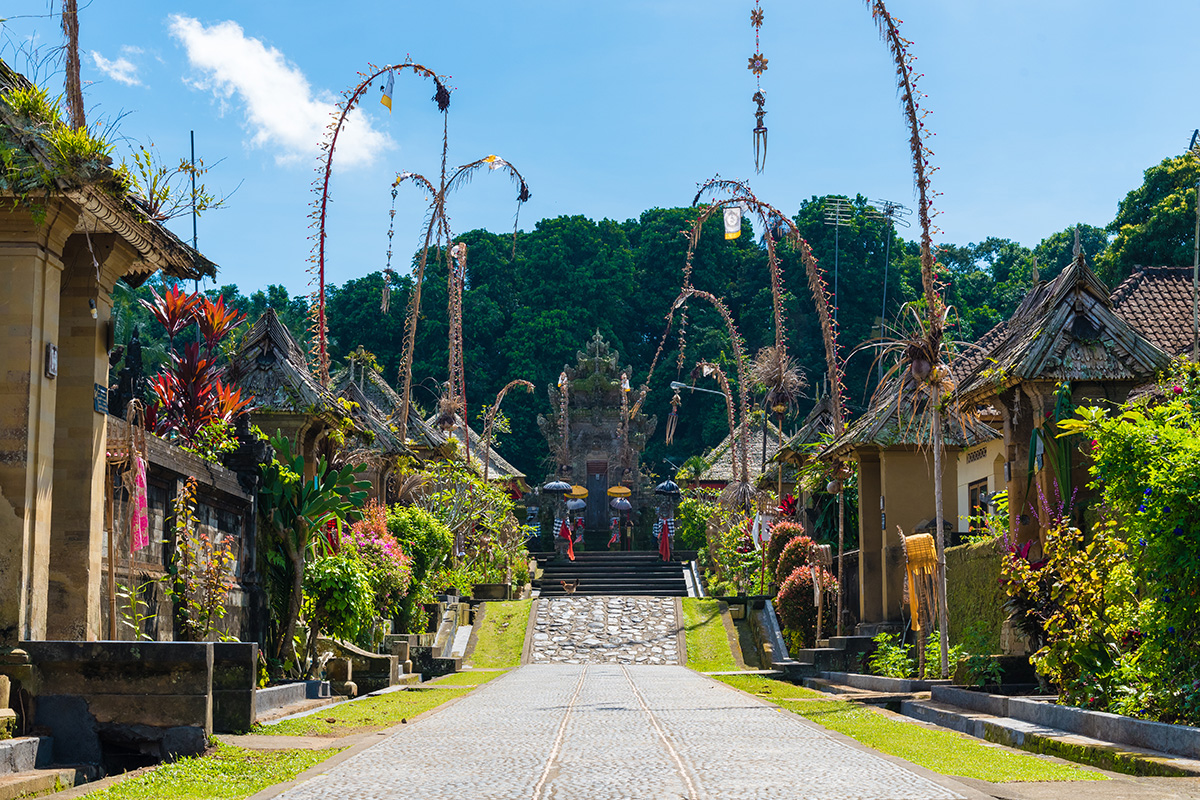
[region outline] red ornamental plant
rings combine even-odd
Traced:
[[[240,389],[224,383],[214,355],[220,343],[246,316],[225,308],[223,297],[213,301],[197,293],[188,295],[173,287],[168,287],[162,296],[152,289],[153,302],[141,301],[166,330],[171,348],[169,366],[150,383],[156,399],[147,410],[147,426],[158,435],[177,437],[192,445],[202,429],[213,423],[229,423],[252,403],[252,396],[243,397]],[[197,325],[201,341],[186,344],[180,349],[175,348],[174,339],[192,323]]]

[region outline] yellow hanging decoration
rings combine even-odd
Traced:
[[[936,615],[937,596],[933,586],[937,568],[936,546],[932,534],[918,534],[906,537],[901,533],[906,559],[908,591],[913,631],[920,631],[924,628],[921,623],[923,619],[929,624]]]

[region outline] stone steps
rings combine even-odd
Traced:
[[[546,553],[535,554],[543,574],[532,584],[542,597],[558,597],[572,595],[645,596],[688,596],[684,562],[677,561],[663,562],[656,552],[580,552],[573,561]],[[563,585],[564,580],[575,588],[569,593]]]
[[[44,795],[64,790],[87,783],[97,777],[95,767],[78,767],[61,766],[0,775],[0,800],[13,800]]]

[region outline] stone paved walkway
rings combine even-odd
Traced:
[[[600,663],[643,664],[679,664],[677,636],[679,630],[675,598],[644,597],[586,596],[566,598],[544,598],[538,600],[531,651],[531,663],[595,664]]]
[[[681,667],[605,665],[528,665],[493,681],[454,704],[409,724],[406,728],[280,796],[288,800],[381,800],[400,797],[418,800],[642,800],[677,798],[724,800],[819,798],[823,800],[939,800],[960,796],[885,759],[837,740],[804,720]]]

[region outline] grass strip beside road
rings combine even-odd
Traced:
[[[454,673],[431,680],[421,685],[430,687],[449,686],[470,686],[481,685],[506,673],[509,670],[486,670],[474,669],[462,672]]]
[[[468,660],[471,666],[483,668],[519,667],[532,600],[514,601],[490,601],[486,603],[483,620],[479,629],[475,649]]]
[[[441,689],[406,689],[350,702],[343,702],[301,717],[287,719],[273,725],[256,725],[251,733],[263,735],[278,735],[338,737],[391,727],[469,692],[469,687]]]
[[[702,598],[683,598],[682,603],[687,653],[687,666],[700,672],[731,671],[738,669],[731,649],[728,636],[719,609],[718,600]]]
[[[302,772],[334,755],[339,750],[282,750],[268,751],[250,750],[219,743],[205,756],[182,759],[85,795],[83,800],[241,800],[269,786],[290,780]]]
[[[805,701],[785,704],[788,710],[823,726],[846,735],[867,746],[898,757],[943,775],[978,779],[993,783],[1039,781],[1081,781],[1108,780],[1108,776],[1096,771],[990,745],[953,731],[931,729],[921,725],[892,718],[871,707],[844,701]]]
[[[768,700],[801,698],[806,699],[827,699],[829,695],[787,682],[754,675],[731,675],[727,676],[711,676],[733,687]]]

